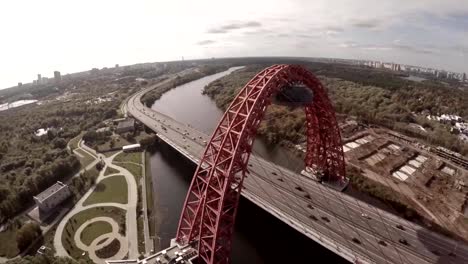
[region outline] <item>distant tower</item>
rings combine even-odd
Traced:
[[[61,80],[61,75],[59,71],[54,71],[54,78],[55,82],[60,82]]]
[[[18,82],[18,87],[21,87],[22,86],[22,82]]]
[[[462,76],[462,81],[466,81],[467,80],[466,73],[463,73]]]
[[[115,68],[119,68],[119,64],[115,64]]]
[[[37,84],[41,84],[41,74],[36,75],[38,76],[37,83]]]

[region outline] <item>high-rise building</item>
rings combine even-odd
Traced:
[[[462,76],[462,81],[463,81],[467,80],[466,73],[463,73]]]
[[[59,71],[54,71],[54,78],[55,82],[60,82],[61,80],[61,75]]]
[[[22,82],[18,82],[18,87],[21,87],[22,86]]]
[[[115,68],[119,68],[119,64],[115,64]]]
[[[38,76],[37,83],[37,84],[41,84],[41,74],[36,75]]]

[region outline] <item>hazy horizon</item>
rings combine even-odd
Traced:
[[[468,66],[465,62],[468,55],[468,3],[455,0],[439,1],[406,1],[400,0],[375,2],[368,0],[322,0],[312,1],[298,0],[288,1],[272,0],[253,1],[241,0],[221,4],[214,0],[188,1],[177,0],[168,2],[143,0],[135,1],[60,1],[56,0],[30,1],[19,1],[0,3],[0,26],[4,39],[0,53],[1,89],[16,86],[18,82],[30,83],[40,74],[44,77],[52,77],[55,69],[64,74],[99,68],[150,62],[199,59],[215,57],[257,57],[278,56],[339,58],[383,61],[448,70],[458,72],[468,72]]]

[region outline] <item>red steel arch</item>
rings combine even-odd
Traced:
[[[286,89],[296,84],[302,84],[313,91],[313,100],[305,106],[307,132],[307,148],[305,162],[306,166],[315,166],[324,172],[325,180],[330,183],[345,181],[345,169],[341,139],[333,108],[325,90],[319,80],[310,72],[301,66],[297,65],[275,65],[261,71],[243,87],[224,114],[207,145],[192,181],[182,212],[177,232],[176,241],[180,244],[184,245],[189,243],[198,248],[198,258],[200,263],[218,264],[230,262],[231,241],[236,213],[243,180],[248,171],[247,166],[257,129],[272,98],[281,89]]]

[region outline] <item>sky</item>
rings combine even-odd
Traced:
[[[63,74],[99,68],[148,62],[201,58],[251,56],[290,56],[365,59],[431,67],[459,72],[468,72],[468,1],[464,0],[270,0],[238,0],[232,1],[212,0],[45,0],[0,1],[0,89],[14,86],[19,82],[28,83],[37,78],[37,73],[50,78],[56,69]]]

